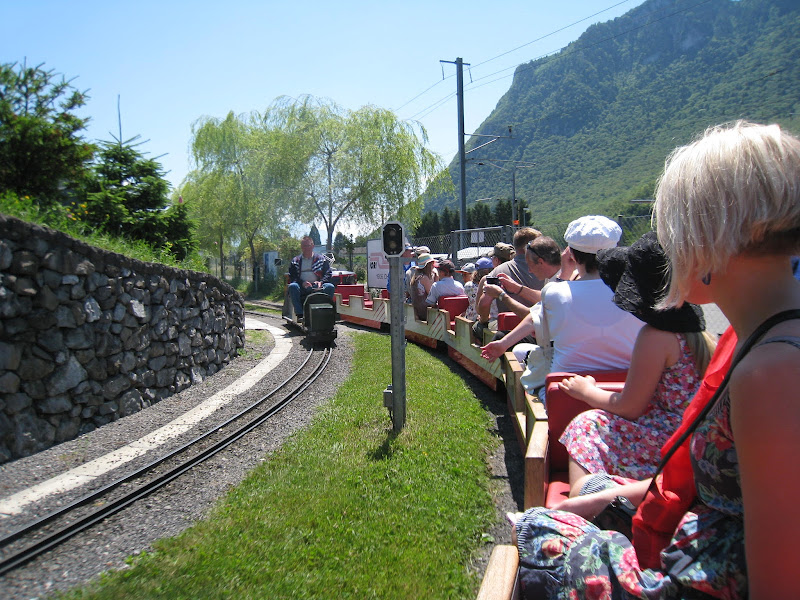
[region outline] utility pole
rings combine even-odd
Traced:
[[[458,130],[458,141],[459,163],[460,201],[459,230],[466,230],[466,178],[465,174],[466,164],[465,139],[464,108],[463,69],[464,64],[470,65],[468,63],[464,63],[462,58],[458,57],[455,61],[449,61],[439,60],[443,63],[456,64],[457,84]],[[457,257],[457,252],[464,246],[462,237],[463,233],[459,235],[459,246],[455,251],[454,256]]]
[[[516,170],[519,168],[531,168],[537,165],[533,162],[498,159],[485,159],[477,163],[479,165],[488,165],[506,171],[511,171],[512,175],[512,192],[511,197],[512,219],[512,225],[517,226],[524,226],[524,211],[517,201],[516,192]],[[511,168],[494,164],[495,162],[512,163]]]
[[[512,224],[516,226],[519,225],[518,215],[517,210],[516,187],[516,165],[514,165],[512,169]]]
[[[456,59],[457,77],[457,94],[458,116],[458,145],[460,169],[460,230],[466,230],[466,180],[465,176],[466,160],[465,143],[464,106],[463,75],[463,61],[460,57]]]

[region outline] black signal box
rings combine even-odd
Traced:
[[[401,256],[405,248],[405,239],[404,228],[401,223],[394,221],[390,221],[384,225],[382,233],[383,249],[386,256]]]

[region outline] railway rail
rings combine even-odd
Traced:
[[[96,524],[140,501],[224,450],[273,417],[302,395],[325,371],[331,359],[333,348],[316,349],[308,348],[305,358],[292,374],[273,389],[236,414],[176,448],[152,460],[147,464],[92,491],[60,508],[33,520],[0,537],[0,577],[15,570]],[[264,313],[250,313],[263,318]]]

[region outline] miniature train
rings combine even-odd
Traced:
[[[297,318],[288,292],[285,296],[282,312],[282,317],[289,325],[302,331],[309,343],[331,343],[337,336],[336,323],[337,317],[336,303],[323,292],[314,292],[307,295],[303,302],[304,315],[302,320]]]

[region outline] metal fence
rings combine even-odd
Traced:
[[[445,255],[460,267],[467,262],[474,262],[478,257],[486,256],[497,242],[512,243],[514,233],[518,228],[511,226],[497,226],[464,230],[459,230],[435,236],[415,238],[413,242],[414,246],[427,246],[433,255]],[[650,216],[620,217],[614,219],[624,231],[619,245],[629,245],[651,228]],[[569,222],[540,225],[535,227],[545,235],[553,238],[561,247],[565,247],[564,234]]]

